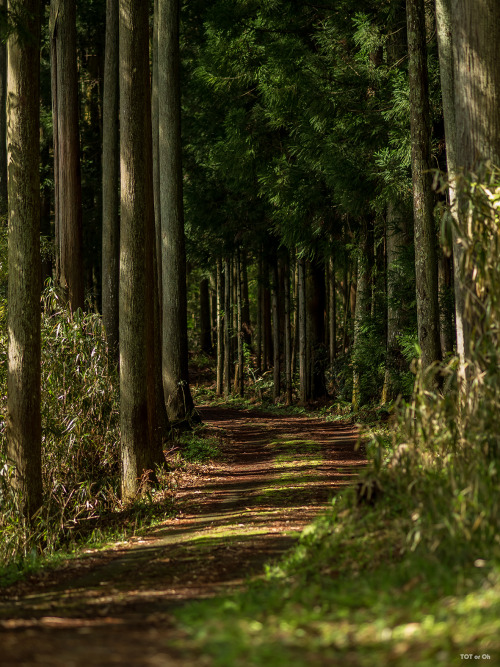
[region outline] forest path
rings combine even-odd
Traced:
[[[204,470],[197,479],[191,478],[179,494],[180,514],[149,531],[145,537],[131,539],[102,552],[95,552],[68,562],[65,567],[38,576],[0,592],[0,666],[43,665],[54,667],[127,665],[210,665],[210,658],[191,651],[173,615],[176,605],[242,588],[248,579],[262,575],[264,566],[293,545],[300,532],[321,510],[338,489],[350,483],[365,462],[362,453],[355,450],[357,432],[352,426],[301,416],[288,416],[206,406],[200,409],[204,422],[214,430],[221,429],[227,448],[225,461]]]

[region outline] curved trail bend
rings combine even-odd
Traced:
[[[191,654],[173,615],[176,605],[243,587],[249,578],[261,576],[264,566],[292,546],[301,531],[325,506],[337,490],[351,482],[365,462],[362,453],[355,450],[357,432],[352,426],[301,416],[282,416],[242,410],[205,407],[200,409],[204,422],[214,429],[221,429],[228,446],[226,459],[184,487],[179,494],[180,514],[153,529],[144,538],[134,538],[111,549],[72,561],[64,568],[0,592],[0,664],[4,666],[43,665],[54,667],[102,667],[110,665],[181,666],[212,664],[205,657]]]

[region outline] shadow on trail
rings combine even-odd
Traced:
[[[356,449],[357,433],[351,427],[299,416],[283,416],[231,409],[201,407],[200,412],[205,423],[221,430],[230,442],[225,451],[227,460],[184,487],[179,495],[180,515],[150,530],[147,535],[100,555],[93,553],[40,580],[3,595],[0,605],[0,639],[3,649],[2,664],[99,665],[125,664],[140,665],[203,664],[199,656],[192,662],[172,649],[172,639],[183,637],[173,623],[171,613],[177,605],[243,588],[250,579],[261,576],[265,565],[280,556],[293,545],[304,526],[312,521],[338,490],[351,483],[365,463],[363,452]]]

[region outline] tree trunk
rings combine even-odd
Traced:
[[[329,313],[328,325],[329,359],[331,365],[335,360],[337,352],[337,320],[336,297],[336,267],[334,254],[329,256],[329,302],[328,315]]]
[[[76,8],[74,0],[51,0],[50,34],[51,38],[53,99],[56,109],[54,120],[57,126],[54,136],[55,146],[54,165],[57,201],[55,208],[58,251],[58,280],[73,310],[84,307],[84,291],[82,242],[82,213],[78,105],[78,83],[76,53]]]
[[[241,251],[241,270],[242,292],[242,320],[243,338],[246,345],[250,347],[252,343],[252,332],[250,316],[249,291],[248,284],[247,255],[245,251]]]
[[[162,268],[163,337],[162,362],[164,391],[169,419],[174,421],[183,420],[192,413],[194,406],[189,386],[188,366],[186,270],[183,205],[182,167],[181,152],[181,119],[179,35],[180,7],[179,0],[159,0],[158,13],[158,88],[159,110],[159,155],[161,190]]]
[[[440,248],[438,260],[438,280],[440,308],[440,341],[443,358],[452,353],[454,348],[453,341],[454,336],[453,319],[452,279],[451,261]]]
[[[465,318],[465,285],[462,267],[463,246],[459,242],[455,226],[458,222],[458,216],[456,190],[457,162],[456,150],[457,132],[456,124],[454,66],[451,5],[451,0],[436,0],[436,20],[444,122],[445,131],[448,180],[449,184],[448,193],[450,210],[454,220],[455,224],[452,230],[454,287],[455,303],[455,324],[457,353],[460,359],[460,377],[465,381],[465,349],[469,336]]]
[[[305,259],[301,257],[297,259],[298,269],[298,322],[299,352],[299,381],[300,405],[306,405],[308,401],[307,380],[307,337],[306,306],[306,294]]]
[[[271,269],[271,289],[272,311],[272,324],[273,346],[273,402],[277,403],[279,399],[281,391],[280,374],[280,331],[279,308],[279,290],[278,269],[277,258],[274,258]]]
[[[235,270],[236,286],[237,328],[237,356],[236,389],[240,396],[244,397],[244,359],[243,344],[244,340],[243,335],[243,323],[242,314],[243,310],[242,303],[241,257],[239,248],[237,249],[235,259],[236,272]]]
[[[154,380],[151,356],[154,346],[152,331],[153,321],[152,276],[154,243],[152,243],[153,213],[151,181],[152,177],[151,141],[148,136],[151,130],[148,45],[148,7],[140,0],[120,0],[119,46],[120,50],[120,128],[121,196],[120,262],[119,326],[120,348],[120,414],[122,458],[122,498],[128,500],[134,498],[140,487],[140,480],[164,460],[157,428],[154,422],[155,405],[153,393]]]
[[[107,0],[106,11],[106,36],[103,103],[103,163],[105,167],[102,172],[103,225],[102,244],[102,315],[110,350],[113,356],[118,360],[119,314],[119,227],[120,223],[119,210],[119,190],[120,166],[119,159],[119,93],[118,74],[119,58],[118,54],[119,24],[118,0]]]
[[[210,275],[209,284],[210,320],[210,332],[211,348],[212,354],[217,342],[217,276],[216,271],[212,271]]]
[[[353,352],[353,379],[352,406],[353,410],[359,409],[362,397],[361,395],[360,378],[358,362],[356,357],[358,353],[361,339],[361,328],[367,317],[370,313],[371,297],[370,285],[371,273],[371,256],[373,248],[370,242],[369,234],[367,224],[363,223],[360,237],[359,252],[357,266],[357,278],[356,301],[354,321]]]
[[[38,0],[25,0],[15,4],[15,9],[25,12],[27,39],[13,33],[8,40],[8,183],[9,217],[8,240],[9,255],[8,308],[8,366],[7,389],[8,398],[6,435],[7,441],[7,455],[16,467],[14,483],[20,493],[24,513],[29,520],[42,504],[40,387],[41,377],[40,322],[40,254],[39,126],[40,18]]]
[[[227,398],[231,392],[231,263],[229,257],[226,257],[224,263],[224,394]]]
[[[455,146],[457,167],[467,170],[473,169],[480,160],[490,160],[497,166],[500,162],[500,41],[498,37],[498,30],[500,23],[500,3],[496,0],[452,0],[451,13],[453,40],[453,64],[454,70],[456,127],[457,133]]]
[[[8,209],[7,202],[8,197],[7,190],[7,146],[6,142],[7,122],[7,46],[4,42],[0,42],[0,215],[5,215]],[[0,9],[6,10],[7,5],[7,0],[0,0]]]
[[[440,65],[442,73],[443,107],[444,112],[449,178],[451,184],[460,169],[466,173],[476,168],[481,161],[489,160],[496,165],[500,164],[500,42],[498,38],[498,27],[500,23],[500,3],[496,0],[440,0],[436,6],[438,26]],[[454,237],[454,258],[457,347],[463,365],[470,353],[472,323],[466,311],[466,293],[472,282],[472,277],[464,272],[462,265],[462,247]],[[467,202],[462,203],[459,196],[458,207],[454,208],[455,191],[450,187],[450,203],[460,218],[462,229],[467,229]]]
[[[310,262],[307,285],[307,306],[310,331],[309,335],[310,353],[310,397],[315,399],[326,397],[326,387],[325,374],[327,363],[327,352],[325,344],[325,309],[326,303],[325,272],[323,263],[316,259]]]
[[[288,254],[286,260],[283,265],[284,283],[284,351],[286,399],[286,404],[291,406],[292,400],[292,357],[291,334],[291,324],[290,281],[290,274],[289,257]]]
[[[216,391],[218,396],[222,396],[224,385],[224,333],[225,320],[224,307],[224,280],[222,268],[222,259],[217,257],[217,368]]]
[[[272,339],[271,310],[271,297],[269,283],[269,264],[267,258],[263,257],[263,312],[262,316],[263,326],[263,371],[270,369],[272,365],[273,354]]]
[[[296,360],[298,356],[299,344],[299,302],[298,293],[299,295],[298,286],[298,261],[295,255],[294,267],[292,277],[293,275],[293,294],[291,307],[292,307],[294,314],[293,336],[291,358],[291,366],[292,380],[295,374],[296,364]]]
[[[152,105],[152,135],[153,157],[153,186],[156,246],[157,281],[157,285],[160,314],[160,327],[162,327],[163,317],[162,260],[162,239],[161,216],[160,177],[159,136],[159,107],[158,84],[159,79],[158,68],[158,30],[159,0],[154,0],[153,15],[152,56],[152,91],[151,95]]]
[[[209,282],[208,278],[205,278],[200,281],[199,289],[200,307],[200,347],[201,351],[207,354],[211,354],[212,349],[211,332],[210,307],[210,303]]]
[[[402,314],[401,305],[397,300],[397,289],[401,284],[404,278],[401,266],[401,255],[406,243],[404,228],[403,214],[395,203],[389,202],[387,213],[386,246],[387,260],[387,343],[386,366],[384,384],[382,395],[382,404],[396,397],[394,389],[396,374],[402,370],[403,362],[398,336],[402,333]]]
[[[257,296],[257,330],[256,353],[257,374],[262,374],[263,360],[262,350],[263,346],[263,281],[262,256],[259,251],[258,260]]]
[[[409,65],[411,141],[412,147],[412,171],[415,241],[415,262],[418,335],[423,369],[441,358],[439,324],[438,285],[436,239],[433,216],[434,200],[432,186],[431,163],[431,133],[428,88],[424,0],[407,0],[407,22]]]

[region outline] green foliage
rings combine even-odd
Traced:
[[[28,555],[34,544],[42,545],[49,552],[63,541],[67,541],[89,521],[116,506],[119,486],[119,419],[117,370],[108,361],[108,351],[100,316],[93,314],[71,313],[64,307],[55,288],[49,287],[43,294],[42,339],[42,468],[44,491],[44,506],[31,533],[19,517],[17,499],[7,482],[11,472],[5,457],[5,422],[1,423],[2,493],[4,501],[0,518],[0,532],[1,536],[0,563]],[[6,412],[6,333],[4,324],[0,343],[2,396],[2,413]]]
[[[220,440],[213,436],[207,436],[203,435],[203,426],[190,432],[180,434],[179,447],[182,459],[190,463],[206,464],[220,458],[222,454],[220,446]]]

